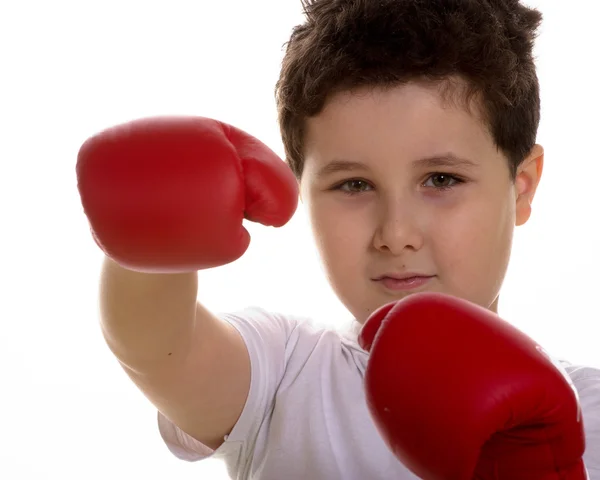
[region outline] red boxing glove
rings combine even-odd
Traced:
[[[77,165],[78,186],[82,203],[96,241],[106,254],[121,265],[133,270],[152,273],[174,273],[198,270],[226,264],[239,258],[247,249],[251,238],[242,224],[244,218],[276,227],[283,226],[292,216],[298,204],[298,188],[296,180],[288,166],[268,147],[250,135],[234,127],[215,120],[199,117],[171,117],[139,120],[111,128],[87,140],[79,151]]]
[[[388,445],[402,463],[423,480],[585,480],[587,476],[583,461],[585,439],[578,395],[566,372],[558,367],[534,341],[490,311],[460,299],[436,293],[418,293],[375,311],[363,327],[359,339],[361,345],[370,355],[365,375],[366,398],[374,421]]]

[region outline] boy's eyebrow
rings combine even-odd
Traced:
[[[340,159],[336,159],[328,163],[319,169],[316,174],[317,178],[322,178],[338,172],[346,172],[360,170],[368,170],[368,166],[365,164],[357,161],[353,161]]]
[[[414,161],[412,165],[416,168],[460,167],[478,167],[476,163],[466,158],[458,156],[450,152],[440,155],[434,155],[429,157],[425,157]],[[367,165],[361,162],[341,159],[336,159],[328,163],[319,169],[316,174],[317,178],[322,178],[338,172],[346,172],[370,169]]]
[[[436,155],[419,159],[412,163],[416,167],[424,167],[428,168],[445,167],[477,167],[478,164],[467,158],[458,156],[451,152],[440,155]]]

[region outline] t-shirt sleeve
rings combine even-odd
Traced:
[[[158,420],[159,432],[170,451],[178,458],[188,461],[197,461],[208,457],[219,458],[236,462],[251,455],[262,422],[269,418],[272,410],[277,389],[285,371],[287,358],[286,349],[289,340],[301,320],[297,317],[271,313],[259,308],[253,307],[234,313],[222,314],[218,316],[237,329],[243,339],[248,350],[251,367],[251,375],[250,390],[241,415],[231,432],[225,437],[222,445],[216,450],[212,450],[184,432],[158,411]]]
[[[600,369],[578,366],[569,365],[565,367],[575,386],[578,393],[581,406],[586,438],[586,450],[584,456],[584,462],[588,471],[590,480],[600,480]]]

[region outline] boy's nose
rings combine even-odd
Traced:
[[[398,202],[398,201],[382,207],[374,237],[373,242],[376,249],[398,255],[407,250],[419,250],[423,245],[424,239],[423,230],[419,220],[421,217],[417,211],[417,207],[412,205],[407,202]]]

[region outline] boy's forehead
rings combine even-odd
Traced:
[[[492,141],[489,129],[476,109],[469,108],[461,101],[449,97],[448,90],[441,88],[439,84],[413,82],[413,83],[384,88],[375,88],[338,92],[332,97],[319,114],[307,120],[305,135],[305,153],[309,156],[313,155],[330,157],[334,153],[327,150],[366,148],[376,151],[382,142],[418,151],[423,143],[432,148],[442,149],[437,152],[420,152],[424,154],[446,154],[446,150],[452,145],[487,143]]]

